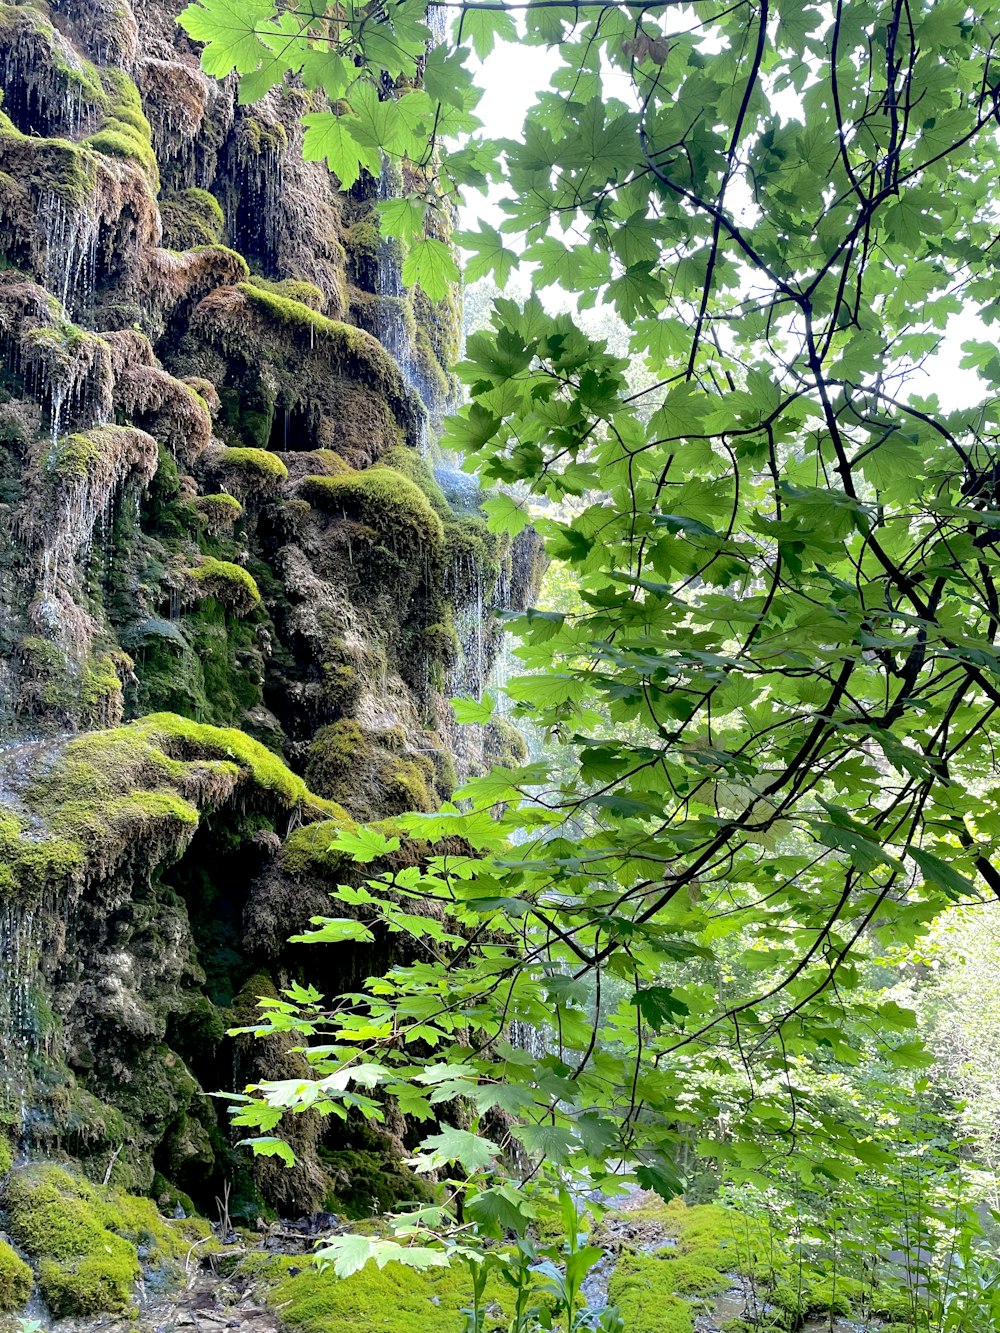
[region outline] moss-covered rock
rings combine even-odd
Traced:
[[[436,773],[433,763],[426,756],[405,751],[398,734],[386,730],[366,732],[354,719],[344,719],[320,730],[310,748],[306,769],[306,780],[317,793],[343,805],[357,818],[365,820],[389,817],[412,811],[429,811],[436,808],[438,799],[434,784]]]
[[[260,603],[260,592],[252,575],[241,566],[209,556],[203,556],[199,564],[186,571],[195,588],[195,596],[212,596],[236,615],[245,615]]]
[[[237,499],[227,493],[200,495],[194,502],[195,508],[207,531],[215,535],[228,530],[239,520],[243,513],[243,507]]]
[[[274,296],[290,300],[306,306],[318,312],[322,312],[327,302],[324,292],[315,284],[304,280],[292,279],[272,280],[253,274],[249,279],[250,285]]]
[[[218,244],[222,239],[224,228],[224,216],[220,203],[207,191],[195,187],[166,194],[160,201],[164,245],[177,250],[188,250],[197,246]]]
[[[31,1269],[9,1244],[0,1240],[0,1311],[9,1312],[21,1309],[29,1299],[33,1284],[33,1277]]]
[[[350,475],[306,478],[300,491],[310,503],[326,512],[356,519],[376,534],[381,543],[391,550],[434,553],[444,541],[444,526],[423,491],[413,481],[394,469],[379,465]]]
[[[4,1204],[9,1217],[11,1234],[23,1251],[38,1262],[39,1287],[48,1305],[56,1316],[82,1316],[127,1310],[133,1306],[135,1285],[141,1274],[140,1247],[146,1264],[172,1269],[175,1280],[180,1276],[183,1260],[193,1243],[205,1244],[211,1237],[210,1227],[194,1219],[171,1223],[161,1217],[152,1201],[92,1185],[68,1169],[50,1165],[21,1168],[10,1176],[4,1190]],[[12,1280],[18,1291],[25,1287],[25,1272],[12,1267]],[[27,1273],[27,1284],[30,1291],[30,1269]]]
[[[380,1270],[371,1265],[348,1279],[338,1279],[330,1271],[322,1273],[293,1261],[260,1257],[250,1262],[245,1270],[263,1284],[268,1302],[291,1329],[311,1333],[411,1333],[421,1327],[437,1333],[460,1333],[466,1325],[465,1311],[472,1302],[468,1275],[461,1265],[421,1272],[394,1264]],[[506,1328],[513,1303],[511,1292],[498,1280],[489,1281],[485,1301],[489,1312],[486,1325],[487,1333]]]
[[[348,863],[345,853],[334,850],[332,844],[340,832],[357,827],[345,810],[330,819],[303,826],[292,831],[284,842],[281,853],[281,863],[285,872],[294,877],[309,877],[319,872],[327,874],[338,871]]]
[[[265,449],[248,447],[226,447],[210,463],[225,479],[228,488],[245,503],[251,498],[269,495],[277,491],[288,476],[287,468],[280,458]]]

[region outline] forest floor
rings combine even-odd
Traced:
[[[370,1268],[344,1281],[316,1271],[308,1261],[311,1238],[277,1230],[258,1245],[215,1258],[216,1271],[204,1266],[191,1273],[186,1286],[169,1294],[150,1294],[136,1314],[44,1323],[55,1333],[215,1333],[236,1328],[246,1333],[460,1333],[467,1296],[461,1276],[455,1269],[417,1275],[394,1266],[382,1271]],[[715,1272],[698,1261],[709,1257],[709,1244],[718,1256],[718,1219],[723,1210],[715,1208],[665,1208],[655,1196],[638,1193],[619,1201],[595,1229],[591,1240],[605,1249],[605,1256],[587,1278],[583,1295],[594,1313],[610,1303],[619,1307],[628,1333],[722,1333],[755,1311],[760,1328],[775,1327],[748,1280],[735,1273]],[[879,1327],[828,1316],[799,1324],[799,1333],[862,1333]],[[506,1328],[502,1304],[488,1311],[487,1328]],[[705,1288],[701,1293],[678,1291],[683,1270],[691,1287],[704,1274]]]

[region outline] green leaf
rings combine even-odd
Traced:
[[[320,1262],[332,1263],[336,1277],[346,1278],[361,1270],[375,1254],[375,1243],[367,1237],[356,1235],[347,1235],[332,1238],[324,1242],[323,1246],[317,1257]]]
[[[386,236],[397,236],[409,242],[423,233],[428,207],[423,200],[405,195],[399,198],[381,201],[377,205],[382,234]]]
[[[491,53],[497,40],[512,42],[516,40],[516,30],[512,16],[501,9],[490,10],[484,9],[467,9],[462,12],[460,24],[460,31],[462,38],[470,42],[477,56],[482,60]]]
[[[203,69],[209,74],[223,79],[234,70],[242,74],[253,73],[271,54],[261,37],[276,19],[277,9],[272,0],[198,0],[182,11],[177,21],[194,40],[206,43],[201,59]]]
[[[638,990],[632,997],[630,1002],[638,1008],[645,1022],[656,1031],[673,1024],[689,1012],[687,1004],[677,998],[670,988],[662,986],[648,986]]]
[[[480,702],[470,698],[453,698],[451,702],[457,722],[464,724],[487,724],[492,720],[495,708],[495,699],[486,692]]]
[[[363,167],[376,176],[381,172],[381,157],[376,147],[361,143],[357,137],[358,123],[346,114],[339,115],[329,112],[309,113],[302,118],[306,130],[303,145],[303,155],[306,161],[326,161],[344,189],[350,189],[359,179]]]
[[[447,295],[451,285],[459,280],[460,274],[452,251],[445,242],[431,237],[426,237],[414,241],[405,257],[402,269],[403,283],[409,286],[418,285],[432,301],[440,301]]]
[[[461,232],[455,238],[458,244],[474,256],[466,260],[463,266],[465,283],[470,283],[490,274],[494,274],[497,285],[501,288],[505,286],[512,271],[518,265],[518,254],[504,246],[500,232],[486,223],[481,223],[477,232]]]
[[[241,1140],[237,1146],[252,1148],[254,1155],[265,1157],[277,1157],[289,1168],[295,1165],[296,1160],[294,1152],[288,1143],[283,1140],[273,1137],[260,1137],[260,1138]]]
[[[465,1215],[477,1224],[485,1235],[500,1237],[510,1230],[523,1235],[536,1213],[529,1200],[517,1186],[512,1184],[502,1184],[480,1192],[465,1202]]]
[[[949,898],[958,901],[965,897],[978,898],[979,890],[975,884],[952,865],[925,849],[911,846],[907,849],[907,853],[919,867],[925,880],[943,890]]]
[[[371,930],[360,921],[352,918],[329,918],[313,917],[312,922],[317,929],[291,936],[290,943],[336,943],[350,940],[370,944],[374,939]]]
[[[512,496],[505,494],[501,494],[490,498],[481,507],[486,516],[489,530],[495,533],[506,533],[514,537],[530,525],[531,519],[526,507]]]
[[[340,830],[330,843],[330,850],[345,852],[354,862],[367,863],[398,850],[400,846],[399,837],[388,837],[374,828],[362,827],[355,830]]]
[[[411,1163],[418,1172],[425,1173],[456,1163],[470,1172],[488,1168],[500,1152],[499,1146],[487,1138],[446,1125],[441,1132],[424,1139]]]

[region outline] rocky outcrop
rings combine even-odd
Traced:
[[[268,1074],[293,1077],[300,1059],[290,1047],[225,1037],[263,995],[318,967],[329,992],[387,957],[292,952],[286,937],[323,907],[332,876],[351,872],[328,849],[338,827],[441,804],[462,774],[516,751],[516,735],[455,728],[448,695],[482,691],[500,643],[495,610],[524,605],[537,581],[540,553],[530,533],[513,544],[488,532],[467,479],[435,462],[434,430],[455,395],[450,369],[460,338],[459,293],[437,306],[401,288],[397,253],[378,237],[374,205],[399,186],[390,171],[342,193],[323,166],[302,161],[299,119],[311,96],[294,87],[242,109],[231,86],[206,79],[169,3],[57,0],[35,6],[0,4],[0,368],[0,840],[0,1044],[6,1068],[3,1111],[24,1155],[68,1158],[100,1185],[205,1205],[228,1186],[233,1213],[307,1212],[352,1192],[351,1165],[401,1148],[409,1131],[401,1120],[379,1142],[305,1118],[293,1128],[301,1166],[250,1173],[209,1093]]]

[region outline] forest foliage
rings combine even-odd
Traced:
[[[903,1247],[939,1299],[940,1328],[987,1327],[990,1282],[976,1280],[974,1197],[955,1107],[933,1087],[912,1007],[887,993],[891,967],[943,911],[1000,897],[998,773],[991,732],[999,704],[1000,360],[990,328],[1000,313],[997,234],[1000,4],[940,0],[779,1],[439,6],[447,31],[433,46],[422,0],[386,4],[197,0],[181,19],[215,75],[237,71],[246,102],[292,76],[329,95],[329,109],[306,115],[305,154],[326,160],[345,188],[389,158],[408,162],[407,193],[380,206],[382,231],[407,246],[403,277],[436,299],[458,272],[438,219],[469,189],[493,189],[505,219],[462,236],[469,276],[531,274],[527,300],[498,299],[459,368],[468,396],[444,438],[496,493],[486,506],[492,528],[513,533],[532,520],[574,588],[563,606],[530,611],[511,625],[525,673],[508,685],[513,717],[539,728],[559,757],[474,778],[441,812],[404,819],[409,836],[468,848],[380,876],[392,840],[376,829],[343,836],[341,848],[374,868],[370,886],[339,890],[340,915],[317,925],[316,939],[356,941],[382,929],[411,938],[414,957],[354,994],[328,998],[301,989],[270,1005],[264,1026],[305,1034],[316,1082],[261,1086],[238,1111],[261,1151],[288,1152],[273,1131],[289,1107],[381,1119],[386,1097],[430,1128],[414,1164],[452,1177],[446,1202],[400,1221],[397,1241],[354,1236],[328,1251],[343,1273],[373,1258],[432,1264],[493,1234],[524,1233],[533,1209],[583,1175],[595,1185],[624,1175],[669,1197],[719,1170],[745,1198],[790,1200],[814,1256],[840,1248],[864,1265]],[[487,139],[477,127],[471,61],[502,39],[550,48],[555,72],[515,138]],[[976,312],[961,358],[981,387],[961,408],[943,406],[936,388],[945,333],[961,313]],[[626,356],[545,301],[550,288],[577,310],[612,309],[629,332]],[[543,1200],[494,1172],[514,1152]],[[544,1056],[510,1044],[511,1023],[546,1035]],[[462,704],[463,720],[487,719],[490,699]],[[437,1116],[457,1099],[469,1110],[460,1126]],[[969,1291],[948,1307],[959,1270]]]

